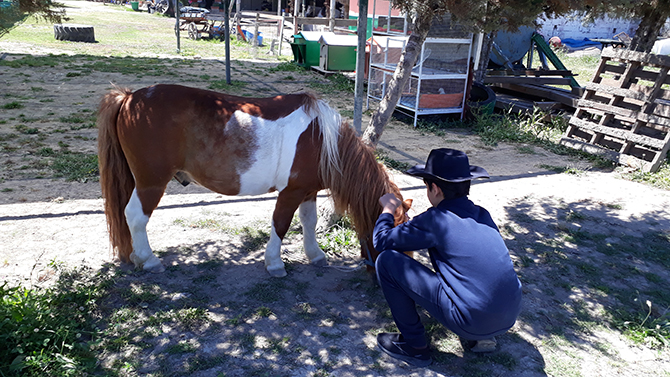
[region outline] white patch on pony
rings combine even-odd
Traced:
[[[303,230],[303,240],[304,250],[306,255],[312,264],[320,266],[323,266],[327,264],[325,253],[320,248],[316,239],[316,234],[317,214],[316,201],[307,201],[300,204],[299,209],[299,216]]]
[[[164,268],[161,262],[153,253],[148,240],[146,228],[149,218],[143,211],[141,202],[137,194],[137,190],[134,189],[130,199],[124,211],[127,223],[129,227],[132,239],[133,251],[130,256],[131,261],[138,267],[153,272],[163,272]]]
[[[281,259],[281,248],[282,240],[277,234],[273,223],[272,227],[270,239],[267,245],[265,255],[265,265],[266,269],[271,276],[276,277],[283,277],[287,275],[285,270],[283,261]]]
[[[288,185],[291,170],[296,152],[297,143],[300,136],[307,128],[313,119],[301,107],[285,117],[272,121],[250,115],[241,111],[237,111],[232,115],[242,126],[252,126],[254,131],[258,148],[253,158],[253,164],[244,172],[240,174],[240,191],[238,195],[259,195],[269,192],[271,188],[281,191]]]

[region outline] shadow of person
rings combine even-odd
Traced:
[[[490,375],[516,377],[540,377],[547,376],[544,358],[536,347],[517,333],[511,331],[496,337],[497,345],[494,352],[479,353],[473,352],[464,346],[458,336],[452,333],[434,319],[430,318],[423,321],[430,339],[433,362],[429,369],[441,373],[452,376],[486,376]]]

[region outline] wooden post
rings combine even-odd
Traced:
[[[335,8],[336,0],[330,0],[330,6],[329,25],[329,30],[330,32],[334,32],[334,12]]]
[[[254,56],[256,56],[258,52],[258,39],[259,19],[259,13],[256,13],[256,16],[254,24],[254,29],[252,45],[254,50]]]
[[[230,15],[230,8],[225,6],[224,7],[225,12],[224,17],[224,25],[225,31],[224,29],[225,47],[225,57],[226,67],[225,71],[226,75],[226,82],[229,86],[231,84],[230,71],[230,23],[229,19]],[[233,2],[230,0],[221,0],[224,1],[228,1]]]
[[[356,58],[355,89],[354,108],[354,120],[353,118],[354,128],[359,136],[362,134],[362,112],[364,92],[364,74],[366,61],[365,59],[366,53],[365,53],[367,34],[368,12],[368,0],[359,0],[359,13],[357,23],[357,28],[358,44]]]
[[[284,30],[285,16],[286,15],[282,14],[282,18],[280,21],[281,23],[279,27],[280,27],[278,35],[279,35],[279,40],[278,55],[281,56],[282,52],[283,32]]]

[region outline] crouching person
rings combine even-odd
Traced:
[[[416,304],[421,306],[446,327],[459,336],[465,348],[475,352],[489,352],[496,349],[495,336],[507,332],[514,324],[521,309],[521,287],[504,241],[488,211],[468,199],[471,180],[475,178],[488,178],[488,174],[482,167],[470,166],[465,152],[449,149],[431,150],[425,166],[420,164],[405,172],[424,179],[431,208],[409,221],[394,228],[393,212],[401,203],[393,194],[386,194],[379,199],[384,211],[378,219],[374,231],[374,247],[381,253],[376,261],[376,270],[378,279],[400,333],[381,333],[376,337],[379,348],[390,356],[420,367],[428,366],[432,361],[424,329],[416,309]],[[402,253],[421,249],[428,249],[433,270]]]

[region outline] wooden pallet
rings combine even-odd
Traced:
[[[491,86],[497,94],[496,107],[503,108],[508,108],[512,107],[516,110],[527,111],[522,107],[527,107],[532,111],[533,107],[538,107],[544,110],[563,110],[572,114],[576,108],[582,88],[573,88],[569,90],[558,88],[551,85],[569,85],[574,78],[572,72],[568,70],[555,70],[534,69],[530,70],[489,70],[483,81]]]
[[[578,103],[578,107],[571,119],[565,135],[561,140],[562,144],[608,158],[621,164],[635,167],[647,172],[656,172],[664,159],[670,147],[670,78],[668,74],[670,67],[670,57],[619,49],[608,48],[603,51],[600,64],[591,83],[586,86],[584,94]]]

